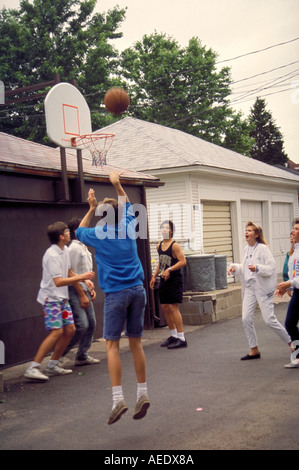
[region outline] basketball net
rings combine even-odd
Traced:
[[[71,138],[72,146],[76,147],[83,146],[88,149],[91,155],[92,159],[92,165],[102,167],[106,164],[106,160],[107,154],[110,149],[114,139],[115,135],[113,134],[95,134],[89,134],[83,135],[77,138]]]

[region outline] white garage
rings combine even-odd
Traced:
[[[173,219],[177,229],[175,236],[185,249],[203,253],[225,254],[228,261],[241,261],[244,244],[245,225],[248,219],[262,226],[265,237],[276,260],[278,272],[281,272],[285,255],[289,248],[289,236],[293,218],[298,215],[298,199],[299,177],[282,169],[274,167],[207,142],[184,132],[132,118],[125,118],[99,131],[115,133],[115,139],[109,154],[109,162],[120,167],[141,171],[158,177],[165,185],[158,188],[147,189],[148,218],[152,255],[155,256],[157,242],[160,238],[159,225],[168,216]]]

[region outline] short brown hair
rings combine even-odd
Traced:
[[[102,219],[108,215],[109,215],[108,220],[106,221],[108,225],[116,225],[118,222],[118,217],[119,207],[118,202],[119,201],[114,198],[105,198],[104,200],[98,203],[98,207],[103,206],[103,213],[100,217],[100,219]],[[112,211],[113,208],[113,213]]]
[[[48,226],[47,230],[47,234],[52,245],[53,244],[57,244],[59,241],[60,237],[68,227],[64,222],[56,222]]]

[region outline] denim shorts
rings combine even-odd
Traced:
[[[146,296],[144,287],[139,285],[120,291],[106,294],[104,305],[104,317],[103,338],[110,340],[119,340],[124,327],[126,326],[125,334],[129,337],[138,338],[142,336],[142,334],[144,323],[144,314],[146,302]]]

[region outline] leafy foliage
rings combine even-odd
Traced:
[[[125,86],[131,97],[130,114],[141,119],[176,128],[214,143],[248,155],[253,141],[249,136],[250,127],[248,121],[229,107],[231,77],[229,68],[217,69],[215,52],[203,46],[198,38],[191,38],[187,46],[182,48],[173,38],[157,33],[146,35],[132,47],[119,54],[110,41],[121,37],[120,26],[125,17],[126,10],[116,7],[105,13],[93,13],[97,0],[21,0],[19,10],[5,9],[0,10],[0,78],[9,90],[52,80],[55,74],[59,74],[62,82],[76,81],[79,89],[86,99],[91,110],[93,131],[103,127],[118,119],[103,110],[103,99],[105,91],[112,86]],[[37,101],[32,101],[0,109],[1,131],[51,145],[46,133],[43,103],[44,97]]]
[[[90,107],[94,106],[98,109],[102,101],[105,90],[111,86],[110,70],[116,67],[118,60],[118,53],[109,43],[109,39],[115,39],[122,36],[117,30],[125,15],[125,11],[117,7],[105,14],[92,14],[97,0],[34,0],[32,4],[27,0],[21,0],[19,10],[8,10],[4,8],[0,13],[0,37],[4,39],[0,43],[0,76],[7,89],[11,90],[31,84],[42,83],[53,79],[55,74],[59,74],[62,81],[69,82],[76,80],[79,89],[85,97]],[[3,119],[3,110],[0,114],[2,129],[15,135],[28,138],[39,142],[46,141],[43,100],[24,105],[15,105],[6,111],[6,119]],[[111,121],[111,117],[105,113],[98,112],[93,118],[95,128],[105,125]]]
[[[192,38],[186,48],[181,48],[175,40],[163,34],[155,33],[151,35],[146,35],[131,48],[126,49],[122,54],[121,69],[124,77],[127,81],[132,101],[131,112],[138,118],[176,128],[219,145],[230,146],[242,153],[247,153],[252,144],[248,136],[249,126],[246,120],[242,120],[241,114],[236,113],[229,107],[228,100],[230,93],[230,68],[224,68],[218,71],[216,67],[216,55],[213,51],[202,46],[198,38]],[[235,136],[242,129],[244,139],[233,142],[232,136],[235,128]]]

